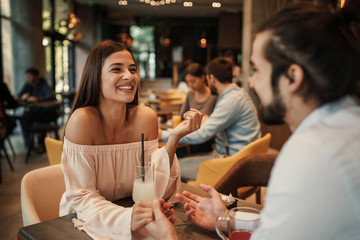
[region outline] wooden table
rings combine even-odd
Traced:
[[[76,217],[76,213],[75,213],[47,221],[32,225],[20,228],[16,238],[19,240],[27,239],[36,240],[43,240],[47,239],[58,240],[70,239],[83,240],[90,240],[91,238],[84,232],[73,227],[72,218]],[[211,231],[206,230],[188,221],[182,203],[178,202],[174,206],[176,221],[174,226],[179,237],[179,239],[192,239],[196,240],[209,239],[219,239],[216,233]],[[189,191],[205,197],[209,196],[207,193],[196,187],[183,183],[182,186],[183,190]],[[133,205],[133,202],[131,198],[127,198],[114,202],[117,204],[125,207],[129,207]],[[247,206],[261,209],[261,206],[243,201],[244,200],[238,200],[238,206]]]

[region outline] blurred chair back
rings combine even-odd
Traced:
[[[63,146],[63,141],[55,139],[48,137],[46,137],[44,141],[49,163],[51,164],[49,165],[60,164],[61,162],[61,157]]]
[[[253,192],[240,192],[239,194],[238,188],[245,187],[267,187],[273,165],[278,154],[262,153],[258,153],[260,154],[255,154],[245,157],[234,164],[215,185],[214,188],[221,193],[228,195],[230,193],[234,196],[236,196],[242,199],[245,199],[250,196]],[[257,203],[260,204],[261,200],[260,191],[256,191],[257,193]]]
[[[245,157],[251,155],[258,153],[266,153],[269,147],[271,139],[271,134],[269,133],[264,136],[256,141],[252,142],[235,154],[231,156],[223,158],[212,159],[204,161],[200,166],[197,176],[195,181],[188,181],[188,184],[199,186],[201,183],[213,186],[217,183],[234,164]]]
[[[49,166],[31,171],[24,175],[21,184],[21,205],[23,221],[23,225],[26,226],[59,217],[59,206],[62,194],[65,192],[65,185],[64,178],[60,164],[56,165]]]

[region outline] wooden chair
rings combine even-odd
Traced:
[[[238,198],[245,199],[250,196],[253,192],[238,192],[238,189],[242,187],[266,187],[268,183],[273,165],[278,154],[261,153],[259,154],[255,154],[245,157],[234,164],[214,186],[215,189],[220,192],[227,195],[231,193],[233,196],[237,196]],[[256,203],[261,205],[261,192],[259,188],[256,192]]]
[[[186,183],[197,186],[200,186],[200,182],[201,183],[213,186],[219,181],[234,164],[245,157],[258,153],[266,153],[269,147],[271,139],[271,135],[269,133],[261,138],[249,144],[234,155],[228,157],[206,160],[201,164],[195,181],[191,180]]]
[[[48,166],[31,171],[24,175],[21,184],[21,206],[23,222],[23,225],[26,226],[59,217],[59,205],[62,195],[65,191],[65,183],[61,165],[57,164],[57,165]]]
[[[49,163],[50,163],[50,165],[60,164],[61,162],[61,157],[63,146],[63,142],[60,140],[54,139],[46,136],[44,141]]]

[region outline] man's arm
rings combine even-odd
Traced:
[[[197,144],[205,142],[214,137],[218,133],[222,132],[230,126],[237,121],[238,110],[240,105],[236,99],[232,99],[228,97],[220,100],[216,105],[213,112],[206,120],[202,125],[200,129],[180,139],[179,143],[184,143]]]
[[[54,94],[48,86],[49,85],[45,84],[46,83],[40,85],[38,91],[36,91],[36,96],[39,101],[54,100],[55,98]]]

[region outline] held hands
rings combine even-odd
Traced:
[[[204,198],[186,191],[183,192],[183,194],[177,194],[175,195],[177,199],[184,203],[184,207],[188,220],[192,221],[197,225],[206,229],[214,231],[215,229],[215,225],[217,217],[226,214],[227,210],[223,203],[219,193],[212,187],[208,185],[201,184],[200,186],[202,189],[210,194],[211,198]]]
[[[153,215],[151,202],[141,201],[139,201],[134,204],[132,213],[131,224],[131,228],[132,232],[134,232],[138,231],[148,223],[152,221],[153,221]]]
[[[175,220],[175,216],[171,216],[168,220],[170,210],[173,214],[174,210],[173,209],[167,210],[164,215],[164,203],[161,207],[161,200],[153,200],[152,206],[153,208],[154,217],[154,221],[153,221],[149,223],[144,227],[147,229],[149,233],[154,239],[159,240],[166,239],[177,240],[178,238],[174,228],[172,224],[173,224]]]
[[[191,108],[190,110],[185,113],[184,113],[183,117],[185,120],[181,122],[171,131],[170,135],[177,136],[178,140],[179,139],[188,134],[199,129],[201,125],[202,119],[203,114],[199,111],[195,109]]]
[[[153,202],[139,201],[134,204],[132,213],[131,224],[131,229],[133,237],[137,238],[138,237],[143,237],[148,235],[145,228],[146,225],[154,221],[157,221],[155,213],[155,210],[153,210]],[[171,207],[173,206],[172,203],[165,203],[165,200],[162,199],[153,201],[157,201],[156,208],[159,207],[160,210],[165,219],[166,220],[172,223],[175,221],[175,217],[171,215],[173,215],[174,211]]]

